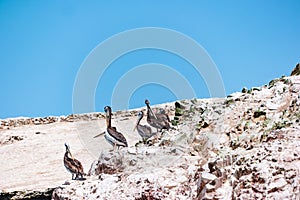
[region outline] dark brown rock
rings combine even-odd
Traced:
[[[300,75],[300,63],[298,63],[295,67],[291,73],[291,77],[292,76]]]

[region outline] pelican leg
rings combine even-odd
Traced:
[[[79,180],[83,178],[81,173],[77,172],[79,173],[76,173],[76,175],[75,180]]]

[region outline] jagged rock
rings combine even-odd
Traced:
[[[247,93],[248,91],[249,90],[245,87],[244,87],[241,92],[243,93]]]
[[[272,192],[276,192],[278,190],[282,189],[287,183],[285,179],[283,178],[281,178],[279,179],[274,182],[270,183],[268,192],[270,193]]]
[[[211,192],[215,191],[215,189],[221,185],[219,180],[217,181],[216,182],[217,178],[214,174],[203,171],[204,172],[202,172],[197,184],[197,198],[199,199],[208,198],[206,195]]]
[[[12,144],[18,141],[20,141],[24,139],[24,138],[23,136],[11,135],[13,136],[8,136],[1,140],[0,139],[0,144]]]
[[[202,172],[201,177],[201,181],[206,182],[213,181],[217,179],[217,177],[213,174],[206,172]]]
[[[48,189],[41,191],[22,191],[6,192],[0,191],[0,199],[3,200],[15,200],[19,199],[28,200],[35,200],[50,199],[54,190],[54,188],[48,188]]]
[[[258,110],[260,111],[255,111],[253,117],[256,118],[260,117],[261,116],[266,116],[266,112],[264,111],[262,111]]]
[[[89,176],[94,175],[92,176],[103,174],[101,173],[108,174],[115,174],[121,172],[124,168],[124,156],[119,152],[102,152],[99,157],[98,161],[94,161],[88,173]]]
[[[292,76],[300,75],[300,63],[298,63],[295,67],[291,73],[291,77]]]
[[[181,119],[170,130],[158,134],[145,144],[135,145],[140,137],[132,132],[130,122],[136,120],[136,111],[122,111],[114,113],[114,125],[123,132],[128,140],[129,148],[125,148],[114,151],[103,150],[101,145],[97,153],[102,152],[97,160],[92,163],[89,174],[84,181],[61,180],[62,185],[53,192],[52,199],[177,199],[299,199],[299,172],[300,148],[299,144],[300,116],[299,108],[300,104],[300,76],[284,77],[271,81],[269,87],[252,88],[244,93],[239,92],[229,95],[228,98],[213,99],[183,100],[179,102],[180,111],[172,104],[157,106],[154,110],[160,111],[161,108],[167,108],[166,112]],[[67,132],[74,137],[73,130],[88,126],[85,130],[92,130],[88,137],[93,137],[94,133],[100,131],[105,123],[103,113],[89,113],[57,117],[10,119],[0,120],[0,140],[1,152],[4,156],[9,147],[15,145],[26,152],[26,142],[31,139],[37,141],[44,137],[49,141],[55,133],[54,128],[64,125],[75,125],[62,129],[64,137],[53,137],[57,141],[68,139]],[[99,120],[101,125],[95,122],[97,129],[93,130],[93,120]],[[22,128],[27,124],[31,130],[25,133]],[[10,178],[5,173],[10,173],[7,169],[3,174],[5,181]],[[2,142],[7,140],[15,143],[6,145]],[[104,147],[104,143],[111,148],[105,141],[97,140]],[[52,154],[57,157],[58,150]],[[41,128],[48,127],[47,131]],[[79,151],[79,159],[82,151]],[[41,174],[47,173],[42,170]]]

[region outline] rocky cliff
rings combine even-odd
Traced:
[[[33,160],[31,164],[44,160],[43,169],[38,169],[27,177],[27,172],[23,171],[28,184],[34,183],[33,189],[57,186],[52,195],[52,199],[135,199],[139,200],[154,199],[300,199],[300,76],[290,76],[273,80],[267,85],[244,90],[219,99],[198,99],[178,101],[180,107],[175,108],[174,103],[164,104],[156,107],[165,108],[173,120],[176,111],[175,119],[171,130],[159,133],[144,143],[139,142],[140,138],[137,133],[132,130],[139,109],[114,113],[113,124],[123,132],[130,146],[116,151],[111,151],[112,147],[102,138],[86,141],[104,129],[104,119],[102,113],[95,113],[83,115],[72,115],[67,117],[35,119],[11,119],[1,121],[0,153],[14,151],[14,147],[21,147],[26,150],[26,141],[34,144],[38,141],[53,144],[51,148],[36,147],[40,150],[41,155],[37,160]],[[76,158],[82,161],[87,175],[85,181],[71,180],[71,175],[66,172],[62,164],[63,144],[63,140],[68,140]],[[11,190],[22,190],[28,188],[22,178],[11,178],[12,169],[3,165],[1,167],[4,178],[0,183],[2,194]],[[79,141],[75,139],[75,128],[79,137],[83,131],[86,136]],[[13,154],[6,154],[5,159],[16,159]],[[59,136],[53,137],[57,131],[63,132]],[[38,178],[31,177],[42,172]],[[28,170],[21,166],[17,170]],[[48,152],[49,159],[43,155]],[[145,120],[140,123],[146,124]]]

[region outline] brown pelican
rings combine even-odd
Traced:
[[[169,125],[170,120],[168,116],[165,112],[164,110],[160,110],[159,112],[154,114],[150,106],[150,103],[146,98],[145,103],[147,107],[147,121],[149,124],[151,126],[157,129],[161,129],[159,130],[165,129],[169,130],[170,128],[170,123]]]
[[[78,160],[74,158],[70,151],[69,144],[68,146],[65,142],[66,151],[64,157],[64,165],[68,171],[72,174],[72,180],[77,179],[78,179],[80,175],[81,180],[83,177],[84,173],[82,164]],[[70,154],[70,158],[69,156]],[[75,178],[74,176],[75,174]]]
[[[138,114],[138,118],[136,124],[134,128],[134,131],[136,128],[139,134],[142,138],[143,142],[146,142],[147,140],[148,139],[154,135],[156,134],[154,133],[152,133],[151,127],[150,127],[146,125],[140,125],[140,122],[144,115],[143,111],[140,111]]]
[[[117,145],[117,147],[121,146],[126,147],[128,146],[126,139],[123,135],[123,134],[117,131],[116,128],[111,126],[111,120],[112,110],[110,106],[106,106],[105,105],[104,110],[106,114],[106,122],[107,128],[105,132],[106,133],[101,133],[98,135],[94,137],[96,137],[101,136],[99,135],[105,134],[104,136],[105,138],[108,142],[109,143],[114,146],[114,150]]]

